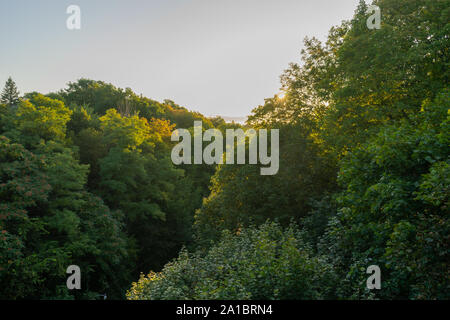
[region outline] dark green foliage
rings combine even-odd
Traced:
[[[21,145],[11,144],[7,138],[1,136],[1,195],[2,199],[0,221],[2,237],[0,268],[0,282],[3,287],[2,298],[69,298],[70,296],[65,286],[65,269],[73,263],[82,267],[84,283],[89,287],[78,295],[108,291],[112,296],[121,297],[115,293],[124,286],[123,277],[120,289],[117,284],[121,279],[114,280],[114,274],[127,272],[124,267],[126,252],[120,222],[99,199],[83,190],[88,167],[80,165],[73,159],[71,151],[53,142],[39,147],[42,156],[37,156],[25,150]],[[108,282],[104,281],[104,277],[109,278]]]
[[[344,189],[339,198],[339,212],[327,233],[326,244],[335,260],[334,264],[339,267],[343,277],[347,273],[348,287],[342,287],[341,296],[365,297],[368,293],[359,289],[366,278],[365,269],[368,264],[377,264],[383,269],[383,290],[376,294],[381,298],[432,298],[449,299],[450,278],[447,273],[449,257],[450,212],[448,208],[449,194],[449,120],[448,111],[450,104],[448,92],[444,92],[434,103],[425,103],[420,113],[403,122],[400,126],[388,126],[382,129],[376,137],[347,155],[342,161],[339,180]]]
[[[44,248],[38,252],[34,250],[39,244],[35,242],[34,234],[39,233],[43,223],[31,215],[29,210],[38,209],[40,205],[47,201],[51,187],[48,183],[48,178],[43,171],[44,163],[43,159],[32,154],[26,150],[21,145],[13,144],[4,136],[0,136],[0,234],[1,243],[0,256],[0,283],[2,287],[2,298],[13,298],[27,296],[30,289],[27,284],[32,283],[37,287],[42,284],[41,274],[57,267],[57,258],[61,258],[61,252],[54,251],[50,248]],[[26,245],[27,240],[32,244],[31,248]],[[54,260],[49,259],[49,255],[55,256]]]

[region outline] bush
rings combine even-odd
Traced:
[[[126,295],[129,300],[191,299],[317,299],[330,298],[330,289],[336,281],[331,267],[320,257],[313,257],[311,249],[303,242],[302,235],[294,225],[284,230],[277,222],[267,222],[258,228],[252,227],[240,230],[236,235],[224,230],[220,241],[215,245],[203,256],[198,253],[190,254],[183,250],[177,259],[166,265],[160,273],[151,272],[148,276],[141,275],[140,279],[134,283]]]

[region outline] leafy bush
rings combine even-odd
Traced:
[[[307,246],[303,240],[302,235],[294,225],[284,229],[276,222],[267,222],[257,228],[251,227],[241,230],[236,235],[224,230],[219,242],[210,248],[204,256],[199,253],[191,254],[186,251],[182,251],[179,257],[165,266],[163,270],[159,273],[150,272],[148,276],[141,275],[140,279],[134,283],[127,294],[127,298],[131,300],[148,299],[152,300],[167,299],[316,299],[329,298],[332,286],[335,281],[333,270],[321,257],[313,257],[311,248]]]

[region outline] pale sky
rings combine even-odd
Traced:
[[[64,88],[67,83],[83,77],[107,82],[122,88],[130,87],[137,93],[159,101],[170,99],[191,110],[198,111],[208,116],[219,115],[236,117],[249,115],[251,110],[279,91],[280,86],[279,77],[291,62],[299,62],[303,37],[312,35],[324,41],[330,27],[352,17],[359,1],[355,0],[69,0],[0,0],[0,88],[10,75],[16,82],[21,93],[35,91],[46,93]],[[68,30],[66,26],[66,9],[71,3],[81,8],[81,30]]]

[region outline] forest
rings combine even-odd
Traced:
[[[299,60],[288,65],[280,78],[283,95],[275,95],[253,110],[245,124],[229,123],[218,117],[207,117],[168,100],[159,102],[106,82],[83,78],[69,83],[60,91],[48,93],[30,92],[22,94],[12,78],[7,81],[1,95],[0,116],[0,299],[103,299],[153,300],[204,299],[450,299],[449,251],[450,235],[450,111],[449,66],[450,0],[377,0],[382,12],[381,29],[367,29],[367,5],[361,0],[352,19],[332,28],[324,43],[313,37],[305,39]],[[260,175],[260,164],[173,164],[171,133],[179,127],[193,131],[194,121],[202,120],[203,130],[214,128],[224,133],[230,128],[279,129],[279,171],[273,175]],[[377,264],[381,271],[381,290],[371,290],[366,287],[367,267]],[[81,270],[81,290],[69,290],[66,285],[68,265],[78,265]]]

